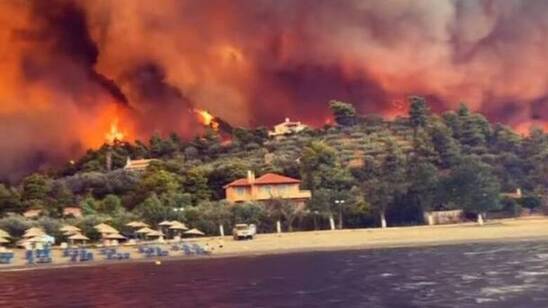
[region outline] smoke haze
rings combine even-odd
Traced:
[[[146,139],[153,132],[166,134],[172,131],[191,137],[198,126],[191,110],[195,107],[204,109],[234,125],[269,125],[289,116],[316,125],[322,124],[328,114],[327,101],[335,98],[353,103],[363,113],[373,112],[391,116],[404,112],[401,104],[409,94],[427,96],[435,111],[443,111],[465,102],[473,109],[483,112],[492,120],[503,122],[523,131],[533,123],[546,127],[548,120],[548,39],[548,1],[463,1],[419,0],[414,1],[242,0],[157,0],[30,1],[6,0],[0,3],[0,126],[3,135],[0,144],[3,158],[0,164],[0,177],[13,177],[48,164],[73,158],[87,148],[101,145],[111,122],[116,118],[127,137]]]

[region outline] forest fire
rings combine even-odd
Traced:
[[[207,111],[205,110],[198,109],[194,109],[194,112],[198,115],[198,119],[200,123],[206,126],[208,126],[214,130],[217,131],[219,130],[219,123],[215,117]]]
[[[230,133],[232,124],[239,126],[268,126],[285,117],[298,118],[310,125],[321,126],[329,113],[327,102],[332,99],[353,103],[360,113],[390,116],[405,114],[405,98],[410,95],[425,96],[435,112],[456,109],[464,101],[472,110],[485,113],[489,119],[525,130],[523,123],[534,122],[545,128],[548,120],[548,62],[545,58],[548,41],[536,40],[548,31],[544,13],[548,12],[548,1],[478,1],[462,4],[458,1],[408,1],[387,4],[384,0],[360,1],[258,1],[212,1],[166,0],[155,3],[151,1],[30,0],[0,2],[0,46],[10,46],[0,50],[0,126],[6,137],[0,141],[4,162],[0,162],[0,174],[22,173],[48,166],[52,158],[73,157],[104,142],[103,132],[114,114],[124,123],[124,138],[147,140],[152,133],[166,135],[175,132],[188,139],[200,131],[196,121],[222,132]],[[105,109],[117,110],[102,118]],[[205,110],[214,110],[215,117]]]
[[[111,122],[110,126],[110,130],[105,134],[105,139],[108,144],[113,144],[118,141],[123,141],[125,134],[121,131],[119,130],[118,126],[118,122],[119,122],[118,118],[116,118]]]

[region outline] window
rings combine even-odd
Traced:
[[[238,196],[242,196],[246,194],[247,194],[247,188],[245,187],[236,187],[235,189],[236,193]]]

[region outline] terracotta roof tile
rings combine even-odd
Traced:
[[[296,179],[276,174],[272,173],[268,173],[256,179],[255,184],[294,184],[299,183],[302,181]]]
[[[255,185],[278,184],[297,184],[301,182],[300,180],[280,175],[272,173],[268,173],[256,179],[254,183]],[[251,185],[247,178],[241,178],[230,183],[224,186],[225,187],[247,186]]]

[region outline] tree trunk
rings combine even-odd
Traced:
[[[480,213],[478,213],[477,216],[477,222],[479,225],[483,225],[484,224],[483,215]]]
[[[221,224],[220,223],[219,228],[220,236],[224,237],[225,235],[224,230],[224,226]]]
[[[425,214],[427,218],[427,222],[430,226],[434,225],[434,223],[433,214],[430,212],[426,212]]]
[[[339,229],[343,229],[343,221],[342,206],[339,212],[338,223],[338,227]]]
[[[282,232],[281,227],[281,223],[278,219],[276,222],[277,233],[281,233]]]
[[[385,214],[383,210],[380,214],[381,224],[381,228],[387,228],[387,224]]]
[[[332,215],[329,216],[330,226],[331,230],[335,230],[335,226],[334,219]]]

